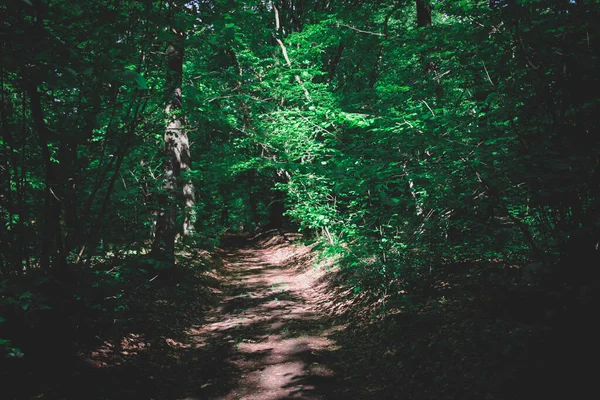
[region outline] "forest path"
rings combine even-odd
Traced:
[[[219,305],[208,312],[203,324],[190,330],[188,344],[199,350],[204,350],[211,354],[214,368],[203,368],[203,382],[198,382],[192,399],[234,400],[317,399],[332,398],[335,387],[335,373],[327,361],[331,353],[337,350],[336,343],[327,336],[343,328],[332,323],[318,306],[326,301],[317,283],[323,273],[301,263],[294,263],[298,256],[309,251],[305,247],[287,244],[278,246],[268,245],[263,247],[255,246],[223,251],[225,281],[221,284],[222,299]]]

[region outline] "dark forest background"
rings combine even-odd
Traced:
[[[378,0],[276,1],[200,0],[130,1],[4,0],[0,2],[0,353],[7,356],[2,365],[72,348],[73,344],[111,329],[98,321],[116,321],[127,313],[133,289],[152,292],[189,270],[209,267],[193,254],[216,249],[224,237],[268,231],[301,231],[321,257],[334,259],[352,295],[380,302],[382,314],[420,309],[427,304],[483,293],[481,304],[493,314],[556,327],[562,345],[596,342],[593,329],[600,285],[600,136],[598,132],[600,77],[600,3],[592,0]],[[462,284],[439,291],[459,274]],[[574,351],[584,353],[591,348],[583,344]]]

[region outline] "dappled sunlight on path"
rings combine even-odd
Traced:
[[[312,270],[302,272],[286,264],[288,249],[269,249],[251,248],[231,251],[225,255],[225,269],[229,278],[222,288],[222,303],[208,313],[204,324],[193,327],[188,331],[191,348],[200,351],[210,351],[218,349],[214,357],[220,357],[218,364],[223,370],[214,372],[209,380],[204,381],[188,399],[208,398],[217,400],[244,399],[268,400],[283,399],[325,399],[332,390],[335,371],[324,361],[330,353],[337,350],[335,343],[327,335],[344,327],[332,326],[327,317],[317,309],[318,292],[313,288],[319,273]]]

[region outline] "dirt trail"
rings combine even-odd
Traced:
[[[251,247],[227,251],[224,256],[226,281],[222,284],[222,300],[219,306],[208,312],[203,325],[190,329],[188,346],[210,352],[216,366],[199,386],[197,395],[188,399],[207,399],[224,400],[327,399],[335,397],[336,381],[335,372],[327,362],[330,353],[337,350],[336,344],[327,336],[344,327],[333,325],[317,305],[323,301],[323,296],[316,286],[320,273],[311,268],[294,267],[291,263],[298,254],[306,249],[288,246]]]
[[[293,244],[278,236],[240,248],[228,247],[220,253],[223,263],[218,281],[212,274],[188,276],[183,281],[159,283],[152,290],[140,291],[139,295],[131,295],[126,314],[122,315],[113,339],[101,339],[80,350],[76,358],[58,354],[42,362],[28,362],[29,357],[12,364],[11,370],[1,373],[13,385],[3,391],[7,399],[73,400],[78,399],[107,400],[134,399],[163,400],[208,400],[361,399],[372,398],[371,393],[357,393],[365,383],[365,364],[377,365],[357,356],[357,347],[343,324],[335,323],[328,313],[332,300],[325,287],[325,272],[311,267],[312,258],[310,248]],[[18,382],[25,375],[33,383],[25,387]],[[345,343],[342,349],[333,338]]]

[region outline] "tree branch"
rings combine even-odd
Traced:
[[[289,68],[292,68],[291,62],[288,56],[286,47],[281,39],[275,37],[275,39],[279,45],[282,51],[285,61]],[[302,88],[304,92],[305,97],[307,101],[312,102],[312,100],[309,93],[300,77],[296,74],[294,77],[296,81]],[[278,32],[280,28],[280,24],[279,13],[277,7],[273,4],[273,8],[275,16],[275,21],[276,29]]]
[[[382,33],[374,32],[362,30],[351,26],[339,23],[337,24],[340,26],[345,27],[360,33],[373,35],[380,36],[386,36]]]

